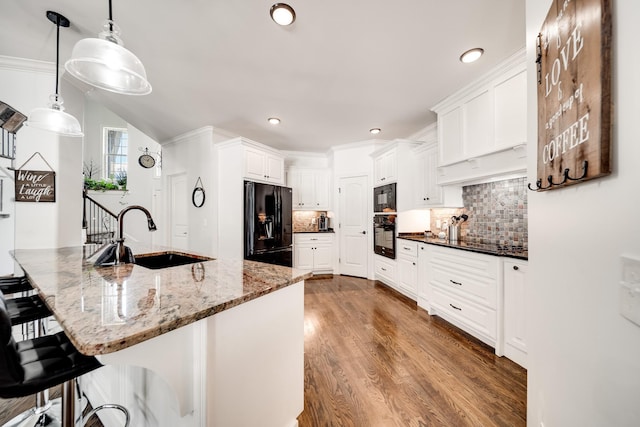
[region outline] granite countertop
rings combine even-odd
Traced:
[[[12,254],[54,314],[57,321],[79,351],[87,355],[107,354],[131,346],[311,277],[311,272],[245,260],[211,259],[192,264],[154,270],[132,264],[122,264],[117,266],[97,267],[93,265],[97,255],[88,256],[98,248],[94,245],[53,249],[16,249]],[[158,246],[131,246],[134,254],[162,253],[170,249]]]
[[[442,239],[435,237],[425,237],[424,234],[410,234],[406,235],[399,235],[398,238],[408,240],[446,247],[498,256],[508,257],[517,259],[528,260],[528,251],[520,247],[504,246],[493,244],[487,244],[461,241],[455,242],[450,242],[446,239]]]
[[[295,234],[316,233],[335,233],[333,229],[330,229],[326,231],[317,231],[319,230],[311,231],[306,231],[308,230],[302,231],[296,231],[292,232]]]

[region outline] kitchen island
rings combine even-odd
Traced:
[[[311,274],[300,270],[248,261],[201,258],[194,263],[154,270],[133,264],[101,267],[94,266],[98,247],[84,246],[71,248],[16,250],[13,255],[53,313],[64,331],[81,353],[97,356],[104,365],[142,366],[160,376],[174,393],[181,426],[200,426],[255,425],[285,427],[296,425],[296,419],[303,407],[304,281]],[[132,245],[133,254],[163,253],[169,249],[161,247],[138,247]],[[98,385],[109,396],[109,384]]]

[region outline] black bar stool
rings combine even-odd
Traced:
[[[11,331],[11,321],[4,299],[0,297],[0,397],[5,398],[24,397],[47,390],[62,383],[62,412],[60,424],[51,410],[54,405],[51,401],[43,402],[38,401],[36,407],[27,411],[5,424],[4,427],[23,425],[44,425],[70,427],[75,426],[75,400],[76,378],[102,366],[95,357],[86,356],[78,352],[63,332],[18,342],[14,340]],[[125,427],[129,425],[129,415],[127,409],[119,405],[108,404],[97,408],[92,413],[101,409],[114,408],[123,412],[125,416]]]
[[[43,300],[37,295],[30,295],[7,299],[0,292],[0,298],[4,299],[7,310],[12,326],[22,325],[22,331],[23,339],[29,339],[29,324],[33,324],[34,338],[46,333],[43,320],[48,317],[52,316],[51,312],[45,304]]]
[[[36,323],[28,320],[23,320],[23,314],[25,319],[31,316],[35,316],[34,320],[50,316],[51,314],[47,314],[43,309],[45,305],[36,300],[33,301],[21,300],[14,303],[9,303],[8,306],[12,320],[12,325],[21,325],[23,338],[27,340],[30,336],[30,326],[34,333],[34,337],[38,336],[38,331],[42,331],[44,323],[41,322],[36,325]],[[21,294],[22,297],[27,297],[27,293],[32,292],[34,289],[26,276],[10,276],[6,277],[0,277],[0,292],[5,295],[16,294]]]
[[[0,292],[6,295],[24,292],[32,291],[33,287],[29,281],[25,276],[11,276],[9,277],[0,277]]]

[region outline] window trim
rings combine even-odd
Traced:
[[[122,132],[127,134],[127,151],[126,155],[127,165],[128,166],[129,160],[129,147],[128,132],[128,128],[117,127],[107,126],[102,127],[102,160],[103,168],[102,175],[104,180],[110,180],[111,178],[109,175],[109,158],[110,154],[108,152],[108,135],[110,131],[115,131]],[[127,175],[128,173],[128,168],[127,166]]]

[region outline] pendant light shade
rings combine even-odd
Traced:
[[[74,46],[71,57],[65,64],[65,68],[71,75],[88,84],[98,88],[116,93],[128,95],[145,95],[151,93],[152,88],[147,79],[145,68],[140,60],[131,52],[125,48],[121,38],[119,27],[112,21],[112,13],[111,0],[109,0],[109,19],[104,23],[103,30],[96,38],[89,38],[81,40]]]
[[[33,109],[30,113],[26,124],[31,127],[57,133],[64,136],[79,137],[83,136],[80,124],[74,116],[64,112],[63,99],[58,95],[54,94],[50,96],[50,103],[48,108],[43,107]]]
[[[63,100],[58,91],[59,50],[59,38],[60,26],[69,27],[70,23],[68,19],[57,12],[47,11],[47,18],[57,26],[56,65],[56,82],[55,93],[49,97],[50,101],[47,107],[36,108],[31,111],[25,124],[31,127],[59,134],[64,136],[79,137],[83,136],[80,124],[76,118],[69,114],[64,112]]]

